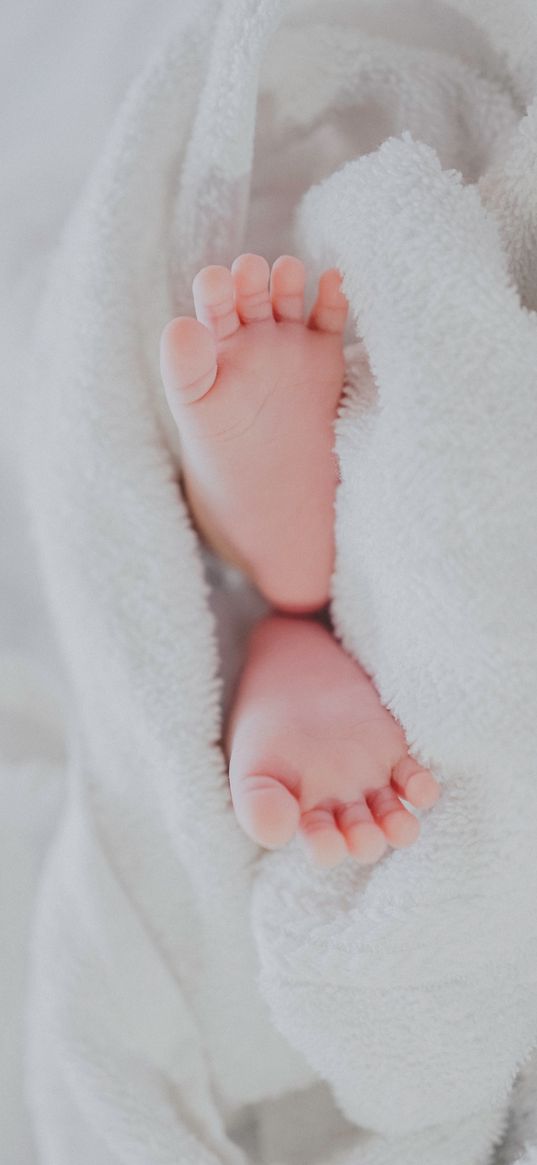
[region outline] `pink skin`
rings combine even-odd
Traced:
[[[224,558],[242,567],[273,606],[289,612],[315,611],[327,602],[334,561],[333,512],[337,475],[332,426],[345,375],[341,338],[348,310],[337,271],[326,272],[320,282],[318,298],[306,327],[303,322],[305,273],[303,264],[293,257],[281,257],[271,269],[261,256],[246,255],[236,259],[231,271],[222,267],[207,267],[195,277],[193,288],[198,321],[185,316],[170,322],[162,334],[162,371],[170,407],[181,434],[185,490],[199,530]]]
[[[437,800],[439,789],[431,774],[410,757],[402,729],[382,705],[368,677],[321,625],[314,621],[272,615],[254,629],[227,733],[231,793],[237,818],[247,834],[269,849],[285,845],[297,831],[316,865],[333,866],[350,854],[364,865],[376,861],[389,845],[400,849],[413,843],[419,834],[419,821],[402,805],[399,794],[417,808],[428,808]]]
[[[180,433],[185,492],[199,530],[216,552],[245,571],[272,605],[289,614],[313,612],[326,604],[334,561],[333,510],[337,480],[333,425],[344,377],[342,338],[348,309],[336,270],[324,272],[309,320],[304,322],[304,266],[295,257],[281,256],[271,270],[263,257],[243,254],[231,267],[206,267],[195,277],[193,289],[197,320],[182,316],[165,326],[161,344],[161,368],[168,401]],[[333,866],[349,853],[362,862],[376,861],[387,847],[411,845],[419,833],[418,820],[402,806],[399,796],[417,808],[430,807],[440,794],[436,780],[409,756],[402,730],[385,709],[368,677],[321,626],[307,619],[272,616],[255,629],[228,730],[231,792],[238,821],[254,840],[270,849],[286,844],[298,830],[315,863]]]

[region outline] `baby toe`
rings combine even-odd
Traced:
[[[338,865],[347,855],[347,848],[345,840],[337,826],[333,811],[325,808],[314,808],[303,813],[300,822],[300,833],[305,848],[316,865],[327,868]]]
[[[278,778],[268,775],[254,774],[233,782],[231,786],[232,799],[237,818],[243,829],[254,841],[268,849],[274,849],[286,845],[296,833],[300,816],[300,809],[295,797]]]
[[[204,325],[190,317],[178,317],[167,324],[161,336],[160,351],[161,375],[172,413],[177,405],[191,403],[203,397],[213,385],[217,375],[216,349],[213,337]]]
[[[384,853],[387,847],[386,837],[374,818],[364,799],[361,799],[343,806],[335,812],[338,826],[345,839],[349,851],[356,860],[364,864],[371,864],[377,861]]]
[[[319,281],[318,294],[309,319],[309,327],[321,331],[337,334],[343,333],[348,315],[348,302],[341,289],[341,275],[337,269],[330,269],[323,273]]]
[[[244,324],[259,322],[272,318],[272,305],[269,293],[270,268],[268,262],[261,256],[254,254],[245,254],[238,257],[234,262],[231,269],[235,291],[235,302],[237,311],[241,320]]]
[[[435,804],[439,797],[441,790],[439,785],[429,770],[421,767],[411,756],[407,756],[396,765],[392,773],[392,784],[397,794],[402,797],[415,807],[421,809],[426,809]]]
[[[197,318],[210,330],[218,341],[225,340],[235,333],[240,326],[240,320],[235,308],[233,279],[230,270],[223,266],[209,266],[202,269],[194,278],[192,288]]]
[[[406,810],[391,786],[386,786],[367,795],[367,802],[375,820],[382,830],[389,843],[396,848],[401,848],[411,845],[416,841],[420,831],[419,821],[413,814]]]
[[[290,256],[280,256],[273,265],[271,275],[271,294],[274,316],[277,320],[293,322],[304,322],[305,266],[298,258]]]

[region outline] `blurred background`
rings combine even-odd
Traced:
[[[0,326],[2,333],[0,419],[0,843],[3,861],[0,876],[0,1165],[36,1165],[24,1099],[22,1056],[26,954],[32,897],[61,794],[65,694],[60,663],[46,613],[25,505],[22,457],[22,420],[28,407],[24,358],[50,258],[128,88],[173,20],[175,25],[193,6],[200,12],[207,0],[92,0],[91,4],[75,4],[70,0],[3,0],[0,48],[0,159]],[[428,0],[414,0],[424,25],[424,36],[450,47],[449,32],[435,14],[427,16]],[[478,60],[482,48],[469,32],[465,47],[469,60]],[[390,25],[390,33],[405,41],[404,16]],[[370,21],[377,28],[387,1],[379,0]],[[377,143],[367,140],[355,152],[364,152]],[[28,710],[33,730],[28,739]]]
[[[32,1165],[34,1158],[23,1095],[22,1060],[22,1009],[29,910],[35,882],[60,793],[62,683],[59,664],[40,592],[25,505],[21,458],[21,420],[25,402],[24,357],[50,255],[130,82],[165,29],[169,14],[178,10],[175,0],[97,0],[81,5],[64,0],[3,0],[0,48],[0,159],[0,327],[1,331],[0,458],[0,757],[0,839],[3,860],[0,890],[0,1165]],[[29,743],[19,709],[31,702],[35,730]],[[48,781],[43,784],[43,766],[38,770],[32,750],[49,757]]]
[[[1,145],[2,175],[0,182],[0,290],[2,342],[2,379],[0,441],[0,519],[2,535],[0,648],[4,651],[29,650],[48,660],[49,643],[41,647],[45,632],[21,497],[19,434],[24,391],[22,362],[47,263],[70,210],[103,143],[118,106],[130,82],[148,56],[176,6],[172,0],[117,0],[111,5],[102,0],[79,6],[62,0],[3,0],[0,54]]]

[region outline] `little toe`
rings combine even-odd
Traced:
[[[341,289],[341,275],[336,268],[325,271],[321,276],[319,282],[317,297],[309,318],[308,325],[311,329],[337,334],[343,333],[348,315],[348,302]]]
[[[234,261],[231,269],[235,291],[235,302],[237,311],[241,320],[244,324],[259,322],[273,318],[272,307],[269,291],[270,268],[268,262],[261,256],[254,254],[243,254]]]
[[[305,266],[299,259],[291,256],[281,256],[273,263],[271,275],[271,294],[274,316],[278,321],[303,322],[304,318]]]
[[[432,807],[437,801],[441,791],[440,786],[429,770],[418,765],[411,756],[407,756],[396,765],[392,773],[392,785],[398,795],[406,800],[416,808],[425,809]]]
[[[235,307],[233,279],[229,269],[222,266],[209,266],[202,269],[194,278],[192,288],[197,318],[210,329],[217,340],[225,340],[234,334],[240,326],[240,321]]]
[[[176,406],[191,403],[198,400],[206,394],[213,385],[217,375],[216,347],[213,337],[204,325],[191,317],[178,317],[167,324],[162,333],[160,347],[160,361],[162,378],[171,410],[174,415]]]
[[[306,849],[315,864],[324,868],[328,868],[338,865],[348,854],[346,843],[336,824],[333,811],[323,808],[315,808],[305,812],[302,816],[300,822],[300,833]]]
[[[364,799],[343,806],[335,812],[338,826],[345,839],[349,851],[356,860],[364,864],[373,864],[385,853],[387,846],[386,838],[382,830],[376,822]]]
[[[416,841],[420,831],[419,821],[413,814],[406,810],[391,786],[385,786],[369,794],[366,799],[375,820],[384,833],[386,838],[393,847],[401,848],[411,845]]]
[[[233,782],[231,788],[233,804],[237,818],[243,829],[254,841],[268,849],[274,849],[286,845],[296,833],[300,817],[300,811],[298,801],[284,784],[275,777],[266,775],[257,774],[248,776],[237,782]]]

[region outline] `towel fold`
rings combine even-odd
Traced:
[[[537,574],[533,516],[537,482],[535,259],[535,110],[529,63],[537,67],[537,14],[520,0],[505,21],[502,4],[284,4],[271,0],[207,3],[167,39],[130,92],[51,267],[32,346],[26,437],[28,496],[49,604],[61,645],[73,703],[64,811],[40,887],[31,960],[28,1085],[40,1161],[47,1165],[237,1165],[256,1156],[232,1132],[251,1110],[262,1124],[270,1104],[322,1088],[328,1114],[319,1120],[318,1159],[327,1165],[488,1165],[534,1165],[537,1131],[527,1112],[536,1094],[530,1057],[537,1038],[537,929],[533,921],[537,874],[533,842],[537,637],[533,598]],[[351,306],[347,389],[336,428],[341,472],[332,614],[343,643],[372,672],[383,700],[401,720],[414,753],[437,772],[445,788],[414,849],[391,853],[370,870],[349,862],[331,873],[314,871],[295,844],[273,855],[261,852],[242,834],[233,816],[221,746],[222,686],[246,631],[245,584],[204,560],[179,488],[179,448],[160,385],[157,358],[160,329],[171,316],[191,311],[190,280],[205,262],[227,262],[242,250],[266,250],[269,258],[293,245],[312,267],[339,265]],[[301,1160],[295,1129],[289,1152],[278,1142],[280,1165]]]

